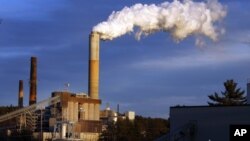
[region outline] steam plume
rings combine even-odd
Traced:
[[[93,31],[98,32],[102,40],[112,40],[112,39],[133,31],[138,28],[135,35],[138,40],[141,35],[148,35],[157,31],[166,31],[170,32],[173,38],[177,41],[181,40],[192,34],[197,35],[201,35],[206,36],[215,41],[216,41],[218,37],[224,29],[219,30],[219,28],[214,24],[219,21],[225,17],[227,12],[225,7],[216,0],[209,0],[206,2],[194,2],[191,0],[185,0],[182,2],[175,0],[172,3],[166,2],[157,5],[153,4],[149,5],[145,4],[136,4],[130,7],[124,7],[121,11],[113,12],[106,21],[100,23],[93,28]]]

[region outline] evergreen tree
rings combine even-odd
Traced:
[[[224,82],[225,91],[223,92],[221,92],[221,96],[216,92],[212,95],[208,95],[209,99],[213,102],[209,102],[207,103],[211,106],[222,105],[230,106],[231,105],[241,105],[246,104],[246,96],[244,96],[245,91],[240,88],[237,88],[237,83],[234,82],[234,80],[226,80],[228,81]]]

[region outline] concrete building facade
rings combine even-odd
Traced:
[[[244,105],[240,106],[198,106],[170,107],[170,133],[168,136],[168,140],[173,141],[229,141],[230,136],[229,131],[230,125],[250,125],[250,105]]]
[[[61,99],[60,102],[50,106],[51,116],[50,114],[49,123],[50,129],[53,129],[56,123],[56,121],[61,121],[74,123],[74,132],[80,136],[83,137],[88,137],[91,133],[91,138],[96,138],[98,139],[99,134],[101,131],[101,125],[99,112],[96,112],[95,109],[96,105],[100,105],[102,100],[89,98],[85,93],[85,95],[81,94],[76,94],[68,92],[52,92],[52,97],[56,96],[60,96]],[[87,139],[85,138],[85,140],[89,140]],[[95,135],[95,137],[92,136]]]

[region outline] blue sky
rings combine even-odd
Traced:
[[[235,1],[219,0],[222,4],[227,6],[228,13],[225,19],[221,23],[226,30],[225,34],[221,36],[219,42],[213,42],[208,39],[204,47],[195,47],[195,40],[193,36],[188,37],[178,44],[170,37],[169,33],[159,32],[146,37],[142,37],[140,41],[135,40],[134,34],[129,34],[110,41],[101,42],[101,49],[100,58],[101,62],[100,79],[100,95],[104,108],[108,101],[113,108],[120,103],[121,111],[134,110],[137,114],[145,116],[160,117],[167,118],[169,113],[169,107],[177,105],[207,105],[208,95],[214,92],[223,90],[223,82],[228,79],[234,79],[240,87],[246,90],[246,84],[250,74],[250,26],[249,13],[250,4],[247,0]],[[134,1],[130,0],[126,1],[104,0],[88,1],[76,0],[72,1],[66,0],[42,0],[38,1],[32,0],[0,0],[0,17],[3,21],[0,25],[0,76],[1,82],[0,88],[1,94],[0,105],[17,105],[18,80],[24,80],[25,89],[25,105],[27,105],[29,91],[28,86],[30,59],[31,56],[38,56],[38,100],[46,99],[50,96],[52,91],[64,90],[64,83],[70,83],[70,90],[73,92],[87,92],[88,81],[88,38],[93,26],[105,20],[113,11],[117,11],[121,9],[125,6],[130,6],[136,3],[154,3],[158,4],[165,1]]]

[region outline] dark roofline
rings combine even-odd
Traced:
[[[247,104],[243,105],[237,105],[231,106],[219,105],[213,106],[205,105],[191,106],[171,106],[170,109],[173,108],[203,108],[212,107],[210,108],[217,107],[250,107],[250,104]]]

